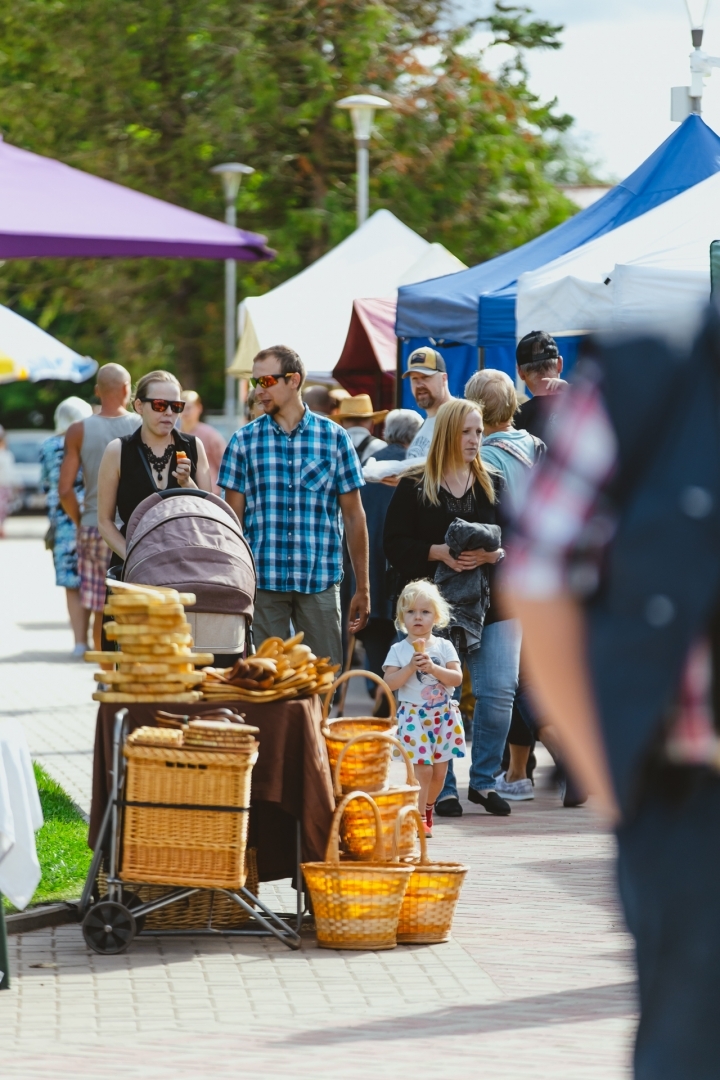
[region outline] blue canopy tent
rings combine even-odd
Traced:
[[[691,115],[635,172],[591,206],[525,245],[457,274],[399,288],[396,331],[400,339],[430,338],[441,343],[456,343],[485,349],[485,366],[500,368],[514,376],[516,282],[522,273],[533,270],[635,218],[720,171],[720,138],[698,115]],[[571,367],[577,350],[578,338],[564,339],[561,350],[567,367]]]

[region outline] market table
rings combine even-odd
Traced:
[[[23,909],[30,901],[42,876],[36,850],[35,833],[43,824],[42,811],[28,747],[22,726],[15,720],[0,721],[0,990],[9,988],[7,945],[1,895],[6,894],[17,908]]]
[[[256,847],[259,881],[267,881],[295,876],[297,864],[297,822],[301,827],[303,861],[323,861],[334,808],[332,783],[325,742],[321,732],[322,717],[320,699],[314,697],[267,703],[236,702],[236,707],[243,712],[247,723],[259,728],[259,752],[252,776],[249,846]],[[94,848],[110,793],[114,718],[120,708],[128,709],[127,732],[144,725],[155,726],[155,711],[199,715],[217,711],[217,704],[206,702],[191,705],[164,703],[101,704],[98,711],[94,752],[92,798],[88,844]]]

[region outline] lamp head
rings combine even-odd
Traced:
[[[210,173],[221,176],[225,198],[227,203],[233,203],[237,196],[240,186],[241,180],[243,175],[251,175],[255,170],[251,167],[241,163],[222,163],[211,168]]]
[[[385,99],[374,95],[365,94],[347,96],[336,103],[337,107],[350,112],[355,140],[359,142],[366,142],[370,137],[375,110],[390,108],[392,104]]]
[[[709,4],[709,0],[685,0],[685,4],[690,22],[692,39],[694,48],[700,48],[703,38],[703,30]]]

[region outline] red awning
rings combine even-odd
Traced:
[[[354,396],[360,393],[370,394],[375,410],[395,408],[397,349],[397,339],[395,333],[396,303],[395,299],[364,299],[354,301],[350,325],[341,356],[333,371],[334,378]]]

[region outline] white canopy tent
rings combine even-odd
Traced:
[[[405,225],[388,210],[379,210],[345,240],[297,275],[262,296],[246,298],[239,306],[240,338],[235,360],[228,373],[239,377],[250,376],[254,354],[264,348],[281,343],[295,349],[302,358],[311,376],[329,379],[343,349],[355,300],[367,297],[395,297],[399,284],[409,284],[461,270],[465,266],[440,244],[431,244]]]
[[[81,356],[37,326],[10,309],[0,305],[0,383],[22,380],[37,381],[55,379],[80,383],[92,377],[98,369],[98,363],[91,358]]]
[[[712,241],[720,237],[720,172],[620,227],[533,272],[523,274],[519,279],[516,312],[518,338],[538,327],[560,336],[578,335],[598,329],[649,329],[671,335],[682,335],[692,331],[710,294],[709,248]]]

